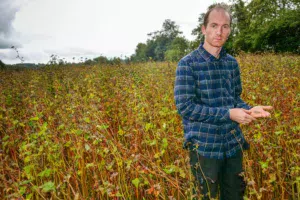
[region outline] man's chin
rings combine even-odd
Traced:
[[[210,47],[217,48],[222,48],[222,46],[223,46],[225,42],[221,41],[215,42],[217,41],[213,41],[211,42],[207,42]]]
[[[220,46],[225,45],[223,44],[227,41],[225,41],[221,39],[222,40],[214,40],[212,41],[214,45],[215,44],[216,46]]]
[[[220,48],[224,45],[224,42],[214,42],[212,45],[212,46]]]

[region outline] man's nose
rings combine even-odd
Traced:
[[[222,33],[222,27],[219,27],[217,30],[217,35],[221,35]]]

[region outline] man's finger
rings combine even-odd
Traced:
[[[242,110],[248,114],[251,114],[251,111],[250,110],[242,109]]]
[[[248,124],[252,122],[252,120],[246,119],[244,122],[244,124]]]
[[[264,113],[265,117],[269,117],[271,114],[270,113],[265,111]]]
[[[262,115],[260,116],[265,118],[266,117],[270,117],[271,114],[269,112],[265,111],[264,111],[260,114]]]
[[[256,118],[252,116],[250,114],[245,117],[251,120],[251,121],[255,121],[256,119]],[[259,116],[261,115],[260,113]],[[251,112],[250,111],[250,113],[251,113]]]
[[[255,117],[253,118],[258,118],[263,117],[261,112],[255,111],[252,113],[251,112],[251,116]]]
[[[274,108],[271,106],[263,106],[261,107],[265,110],[272,110]]]

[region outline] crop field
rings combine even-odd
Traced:
[[[0,199],[89,199],[94,200],[101,199],[166,199],[171,200],[192,199],[193,177],[190,172],[188,152],[182,148],[183,138],[183,131],[180,118],[175,107],[173,93],[175,74],[177,63],[158,62],[138,63],[109,66],[102,65],[86,66],[50,66],[36,69],[6,70],[0,71],[0,135],[1,139],[0,154]],[[237,57],[242,73],[243,91],[242,98],[251,105],[272,105],[274,109],[271,118],[262,119],[248,125],[241,126],[244,134],[251,146],[249,151],[244,151],[244,175],[247,185],[245,200],[283,200],[287,199],[300,200],[300,56],[284,54],[241,54]]]

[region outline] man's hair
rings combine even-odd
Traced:
[[[206,28],[207,27],[208,21],[209,16],[210,14],[213,10],[217,10],[221,9],[228,13],[230,18],[230,26],[232,22],[231,10],[230,12],[230,6],[224,3],[217,3],[215,4],[214,4],[208,7],[208,9],[204,17],[204,21],[203,24]]]

